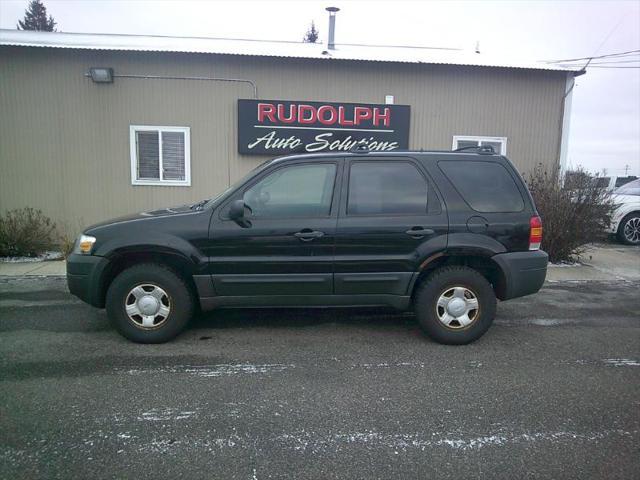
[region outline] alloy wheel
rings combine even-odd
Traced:
[[[635,244],[640,242],[640,217],[631,217],[625,224],[623,230],[623,234],[626,240],[631,243]]]

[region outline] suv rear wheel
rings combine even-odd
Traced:
[[[192,316],[194,308],[194,302],[190,290],[183,280],[171,270],[159,264],[141,264],[126,269],[115,278],[109,287],[106,298],[106,308],[108,316],[116,329],[127,338],[138,343],[162,343],[174,338],[182,331]]]
[[[496,308],[496,298],[491,284],[476,270],[466,267],[446,267],[436,270],[419,286],[414,299],[414,307],[420,326],[428,336],[439,343],[448,344],[467,344],[481,337],[491,325],[495,316]]]

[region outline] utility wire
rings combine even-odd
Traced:
[[[589,68],[593,68],[612,69],[640,69],[640,66],[606,66],[590,65]]]
[[[632,60],[626,60],[606,61],[595,61],[590,64],[592,65],[614,65],[632,63],[636,63],[640,62],[640,58]]]
[[[550,61],[546,61],[546,63],[554,63],[571,62],[585,60],[590,60],[602,58],[622,56],[636,53],[640,52],[640,48],[636,50],[633,50],[597,56],[589,57],[584,57],[568,59],[563,59]]]
[[[634,55],[629,55],[614,57],[610,57],[598,59],[594,59],[591,63],[627,63],[636,62],[640,61],[640,54],[632,54]],[[584,60],[580,61],[570,62],[560,62],[566,65],[579,64],[584,62]]]

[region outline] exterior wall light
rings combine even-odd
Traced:
[[[89,69],[89,75],[94,83],[113,83],[114,73],[113,68],[93,67]]]

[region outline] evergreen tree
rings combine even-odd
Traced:
[[[316,43],[319,37],[319,32],[316,28],[314,23],[312,20],[310,27],[305,34],[303,40],[304,43]]]
[[[18,21],[17,30],[51,31],[55,31],[56,22],[51,15],[47,16],[47,10],[41,0],[31,0],[25,13],[24,20]]]

